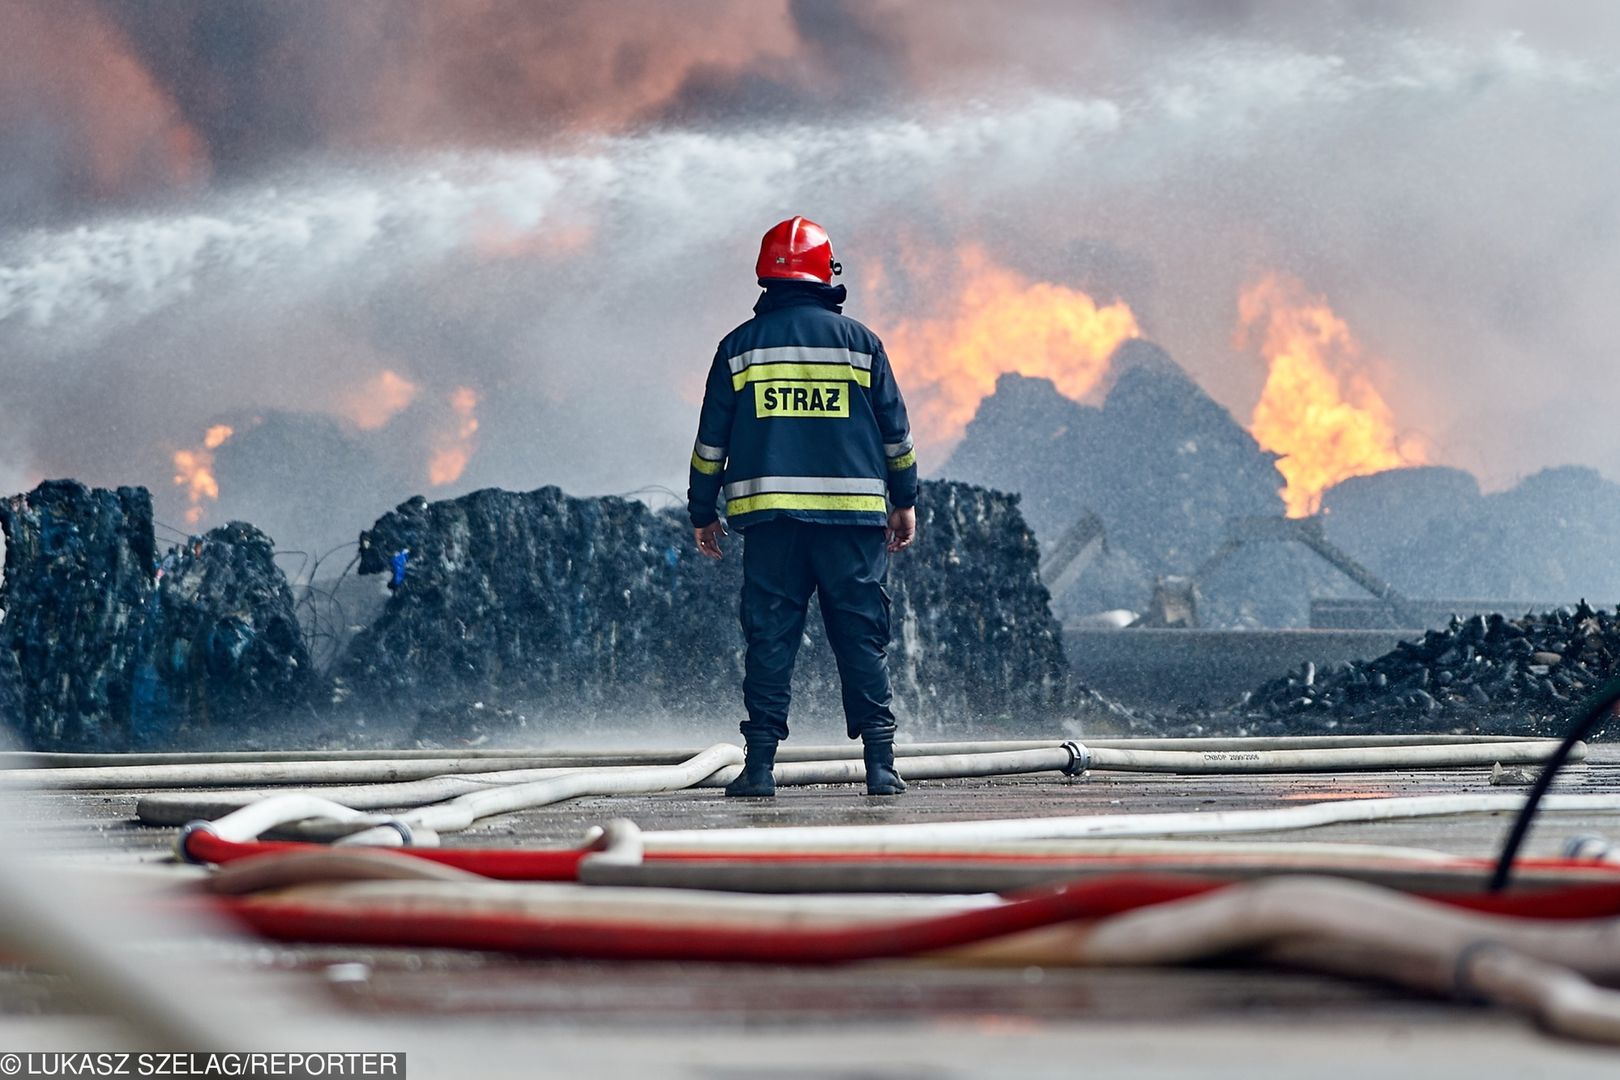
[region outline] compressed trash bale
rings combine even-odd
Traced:
[[[251,526],[235,523],[193,539],[156,561],[150,494],[144,488],[92,489],[73,481],[49,481],[27,494],[0,501],[0,524],[6,539],[6,575],[0,590],[0,654],[13,657],[21,686],[21,705],[9,720],[22,740],[39,749],[108,751],[196,746],[200,740],[231,744],[260,735],[307,697],[313,682],[287,582],[274,561],[270,541]],[[0,659],[0,685],[7,679]]]
[[[1053,727],[1071,713],[1068,674],[1058,625],[1038,573],[1039,550],[1020,513],[1016,496],[951,481],[924,481],[918,500],[918,541],[890,561],[891,633],[889,664],[897,717],[906,731],[938,733],[987,723]],[[675,607],[688,630],[672,638],[671,668],[687,674],[667,680],[680,696],[665,701],[670,708],[736,711],[745,649],[736,613],[742,580],[740,550],[715,565],[684,549],[679,567],[680,594]],[[793,680],[793,714],[798,717],[841,717],[839,682],[814,601]]]
[[[155,601],[152,512],[150,495],[144,488],[90,489],[72,480],[45,481],[31,492],[0,500],[0,528],[5,535],[6,573],[0,588],[0,607],[6,613],[0,636],[15,658],[21,675],[23,707],[16,731],[31,746],[56,749],[115,749],[128,745],[136,694],[136,669],[149,657]]]
[[[405,551],[403,578],[376,624],[356,637],[342,666],[343,690],[357,709],[407,704],[438,741],[453,739],[458,716],[484,731],[490,717],[523,714],[527,726],[672,714],[727,728],[739,719],[743,642],[737,614],[741,583],[741,537],[726,540],[727,557],[716,564],[697,555],[685,517],[616,498],[576,499],[545,487],[532,492],[483,491],[442,503],[411,499],[362,535],[360,573],[392,575],[394,559]],[[927,482],[919,501],[919,542],[892,564],[892,670],[901,720],[928,731],[985,719],[1056,722],[1066,702],[1067,674],[1059,630],[1038,577],[1036,546],[1013,497],[963,484]],[[838,715],[837,677],[813,607],[794,683],[794,715],[800,719]]]
[[[234,733],[266,733],[279,722],[300,714],[315,684],[291,589],[275,563],[272,540],[249,523],[232,522],[171,550],[160,562],[159,603],[151,656],[166,699],[134,726],[142,744],[215,741]]]
[[[1068,673],[1059,626],[1050,611],[1049,596],[1039,577],[1039,548],[1018,507],[1018,497],[964,483],[925,482],[919,497],[919,540],[914,550],[894,560],[892,580],[894,638],[891,668],[900,700],[919,718],[935,718],[941,727],[958,718],[971,722],[1052,720],[1065,709]]]
[[[418,496],[385,515],[361,537],[359,574],[394,574],[401,567],[398,586],[376,622],[351,640],[339,676],[358,707],[434,705],[489,694],[576,716],[609,705],[656,696],[662,635],[669,631],[675,534],[641,502],[616,498],[576,499],[550,487],[524,493],[488,489],[433,504]]]
[[[415,745],[426,748],[439,747],[451,748],[480,745],[493,740],[504,742],[521,742],[537,733],[531,730],[529,719],[521,710],[486,704],[482,701],[465,701],[427,706],[418,711],[409,737]]]

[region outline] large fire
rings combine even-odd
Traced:
[[[450,395],[450,405],[454,420],[453,427],[437,444],[429,462],[429,483],[434,486],[443,486],[455,482],[462,475],[476,448],[475,437],[479,427],[476,411],[479,399],[477,393],[469,387],[459,387]]]
[[[1347,478],[1426,462],[1427,456],[1419,441],[1398,435],[1391,408],[1367,377],[1364,352],[1344,321],[1320,297],[1310,296],[1298,282],[1271,274],[1246,288],[1240,298],[1239,344],[1244,347],[1258,338],[1260,351],[1269,364],[1268,376],[1249,428],[1262,447],[1282,456],[1277,465],[1287,482],[1282,492],[1289,517],[1305,517],[1318,511],[1324,490]]]
[[[980,248],[968,248],[961,254],[956,269],[951,313],[936,319],[903,319],[888,326],[884,336],[916,416],[913,427],[939,445],[957,440],[1001,374],[1013,373],[1050,378],[1063,394],[1079,400],[1092,391],[1108,371],[1110,357],[1119,344],[1140,334],[1134,314],[1122,300],[1100,305],[1085,292],[1057,283],[1034,281],[992,262]]]
[[[205,502],[217,501],[221,492],[214,471],[214,452],[234,435],[233,427],[221,424],[208,428],[201,447],[176,451],[172,457],[175,470],[174,484],[185,489],[190,505],[185,515],[186,524],[193,526],[199,525],[205,514]]]

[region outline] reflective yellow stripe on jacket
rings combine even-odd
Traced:
[[[888,512],[884,481],[864,478],[832,477],[758,477],[728,483],[724,488],[727,514],[735,516],[763,510],[860,511]]]
[[[726,447],[714,447],[697,440],[694,445],[694,449],[690,465],[699,472],[708,475],[715,475],[721,471],[726,454]]]
[[[901,443],[885,444],[885,455],[887,463],[887,467],[890,472],[898,472],[909,468],[917,462],[912,437],[908,434]]]
[[[852,381],[863,387],[871,386],[872,355],[843,348],[827,347],[782,346],[749,350],[728,359],[734,391],[739,391],[748,383],[771,380],[827,380]]]

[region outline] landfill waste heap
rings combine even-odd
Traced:
[[[697,556],[685,517],[619,498],[578,499],[550,486],[524,494],[490,489],[447,501],[411,500],[378,521],[361,539],[361,574],[388,574],[397,587],[378,620],[354,639],[339,672],[338,696],[346,702],[416,707],[428,722],[423,738],[458,728],[471,711],[457,705],[479,699],[481,719],[495,729],[516,722],[609,721],[629,715],[738,719],[744,644],[735,611],[741,586],[741,537],[719,564]],[[898,713],[917,730],[937,730],[968,723],[1039,722],[1064,713],[1070,690],[1060,634],[1038,575],[1038,550],[1014,497],[959,483],[926,482],[919,500],[919,543],[891,565],[894,636],[890,657]],[[810,622],[793,686],[795,715],[831,717],[839,710],[838,681],[823,634]]]
[[[740,537],[719,565],[697,557],[685,519],[623,498],[570,498],[554,487],[525,493],[485,490],[444,502],[410,499],[362,534],[360,573],[385,575],[394,587],[379,615],[348,642],[328,673],[315,671],[306,641],[322,625],[297,604],[267,536],[237,521],[162,553],[155,542],[150,495],[138,487],[111,491],[55,480],[0,503],[7,567],[0,595],[0,715],[27,745],[43,749],[104,750],[277,745],[402,737],[453,744],[502,733],[530,740],[561,724],[680,719],[719,731],[738,720],[743,648],[735,609],[740,589]],[[1039,576],[1037,547],[1013,497],[958,483],[930,482],[922,490],[920,543],[893,564],[893,669],[898,709],[919,734],[984,723],[1041,726],[1107,706],[1070,683],[1059,631]],[[795,685],[796,716],[831,718],[840,711],[836,674],[818,629],[811,624]]]
[[[1275,455],[1265,450],[1229,411],[1213,399],[1157,345],[1138,339],[1121,344],[1110,362],[1110,382],[1099,407],[1065,397],[1049,379],[1001,375],[942,469],[943,476],[1022,494],[1024,514],[1048,549],[1076,526],[1103,537],[1101,553],[1053,601],[1061,619],[1117,609],[1147,612],[1156,577],[1197,577],[1201,625],[1220,628],[1308,627],[1311,599],[1366,596],[1361,587],[1297,544],[1249,544],[1203,577],[1196,576],[1227,539],[1229,520],[1280,517],[1285,513]],[[1349,478],[1323,492],[1321,520],[1327,539],[1408,598],[1492,600],[1506,613],[1573,603],[1581,595],[1606,603],[1620,602],[1620,562],[1612,557],[1613,537],[1620,533],[1620,486],[1589,467],[1561,466],[1531,474],[1506,491],[1485,494],[1475,476],[1456,468],[1422,465]],[[1558,542],[1548,543],[1548,522],[1558,522]]]
[[[415,741],[452,747],[493,737],[533,743],[555,730],[650,721],[683,737],[729,729],[738,718],[743,646],[737,620],[741,538],[731,537],[725,561],[697,558],[685,519],[627,499],[574,499],[551,487],[524,493],[488,490],[445,501],[409,500],[362,533],[361,570],[395,585],[378,615],[337,653],[330,673],[315,670],[305,641],[322,627],[297,605],[267,537],[248,524],[232,523],[163,552],[154,540],[149,496],[141,489],[101,490],[57,480],[0,502],[7,568],[0,586],[0,716],[25,744],[44,749],[105,750]],[[891,668],[901,723],[916,736],[968,731],[1261,735],[1396,732],[1555,732],[1589,691],[1620,667],[1620,615],[1584,605],[1513,619],[1498,615],[1459,620],[1376,659],[1287,672],[1226,707],[1167,716],[1120,708],[1071,680],[1048,596],[1038,577],[1036,542],[1012,496],[953,481],[923,485],[919,543],[893,563]],[[838,730],[838,678],[812,610],[794,684],[796,725],[819,724],[818,737]]]
[[[942,470],[944,476],[1022,494],[1026,516],[1043,542],[1050,543],[1088,516],[1101,521],[1105,552],[1055,604],[1065,617],[1113,609],[1146,611],[1156,577],[1189,575],[1222,547],[1231,518],[1282,516],[1284,479],[1267,451],[1158,346],[1136,339],[1121,346],[1111,364],[1113,382],[1100,406],[1084,405],[1061,394],[1050,380],[1011,374],[1000,377]],[[1287,626],[1307,623],[1310,596],[1339,575],[1305,553],[1283,544],[1243,551],[1224,565],[1214,579],[1201,582],[1209,626]]]
[[[31,745],[68,750],[117,750],[202,741],[296,711],[311,687],[311,674],[290,588],[274,561],[271,541],[248,524],[230,523],[158,556],[150,496],[144,488],[90,489],[74,481],[48,481],[26,494],[0,500],[0,527],[5,539],[5,574],[0,593],[0,704],[15,730]]]
[[[1507,490],[1484,494],[1476,477],[1459,469],[1434,466],[1395,470],[1347,479],[1324,493],[1324,520],[1329,538],[1408,597],[1485,597],[1555,607],[1576,602],[1581,596],[1606,604],[1620,602],[1620,561],[1614,557],[1615,537],[1620,534],[1620,486],[1587,466],[1558,466],[1531,473]]]

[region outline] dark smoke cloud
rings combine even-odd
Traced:
[[[702,367],[716,338],[747,313],[752,244],[777,216],[806,211],[835,229],[862,315],[893,320],[943,300],[935,281],[903,288],[906,255],[972,241],[1029,276],[1121,297],[1199,379],[1244,418],[1263,373],[1231,347],[1237,290],[1258,271],[1288,271],[1327,296],[1386,365],[1385,396],[1453,462],[1501,483],[1548,464],[1578,461],[1615,471],[1613,352],[1620,273],[1616,56],[1620,18],[1593,4],[1286,2],[879,0],[630,0],[589,4],[524,0],[363,0],[302,4],[213,0],[61,0],[0,4],[0,478],[12,490],[48,474],[154,485],[167,521],[185,512],[168,463],[217,422],[240,430],[219,452],[222,499],[208,520],[245,514],[288,543],[323,544],[350,537],[376,510],[423,488],[427,455],[458,423],[451,397],[462,386],[477,391],[477,452],[457,486],[562,484],[581,494],[680,483]],[[348,404],[386,371],[418,389],[387,425],[363,427]],[[865,289],[878,262],[887,270],[885,303]]]
[[[700,0],[676,5],[650,0],[601,5],[559,0],[356,0],[327,4],[283,4],[253,0],[29,0],[0,7],[0,157],[12,164],[1,192],[8,218],[36,216],[90,203],[187,190],[211,170],[226,179],[313,153],[347,148],[410,149],[434,145],[498,145],[544,137],[564,130],[621,127],[664,114],[696,71],[725,80],[765,55],[801,68],[803,52],[837,55],[825,17],[764,0]],[[799,39],[799,28],[822,34],[822,42]]]
[[[345,59],[368,50],[344,4],[273,4],[204,0],[101,0],[99,11],[124,35],[133,53],[205,144],[213,162],[229,173],[323,146],[350,116],[337,89]]]
[[[15,222],[106,199],[191,188],[205,178],[209,163],[201,139],[118,30],[95,5],[81,0],[63,0],[55,4],[21,3],[0,5],[0,163],[0,221]]]
[[[409,150],[432,146],[509,146],[569,131],[619,130],[649,123],[712,123],[872,112],[909,98],[965,97],[1008,84],[1103,89],[1159,51],[1194,40],[1252,36],[1322,47],[1372,29],[1514,32],[1558,47],[1613,45],[1618,21],[1583,3],[1525,5],[1502,0],[1470,3],[1340,0],[1304,5],[1275,0],[1035,0],[995,6],[972,0],[635,0],[590,5],[567,0],[354,0],[329,4],[282,4],[259,0],[60,0],[0,6],[0,156],[12,164],[0,190],[11,216],[171,189],[188,190],[213,173],[228,178],[331,149]]]

